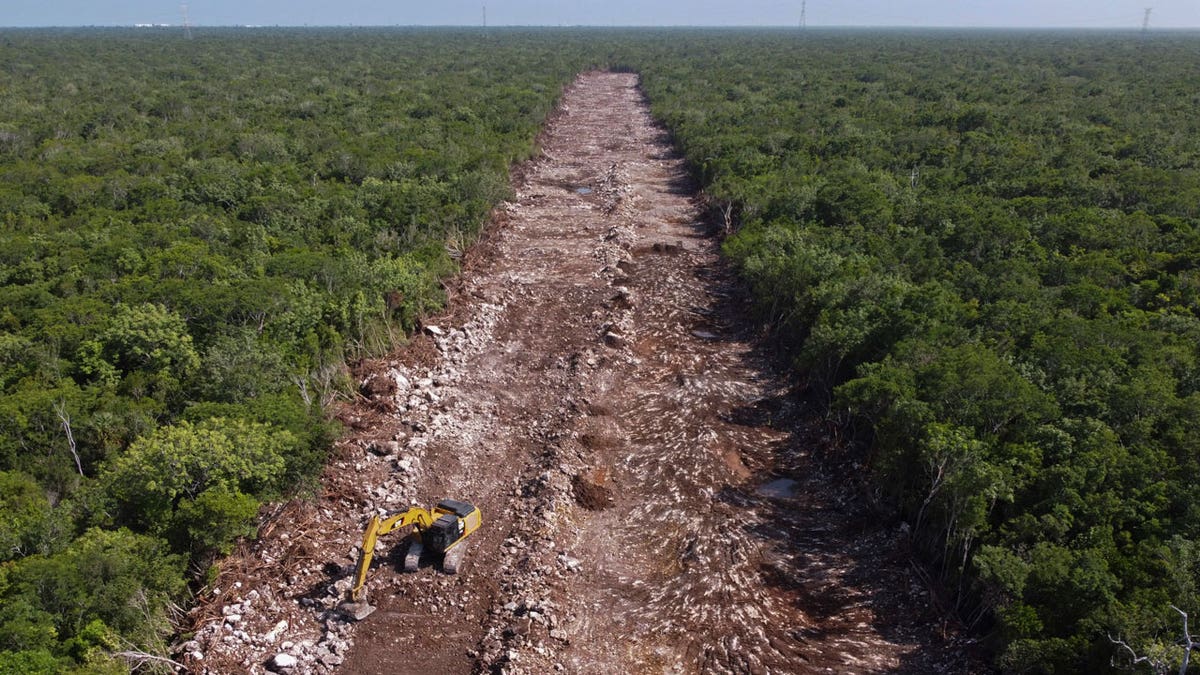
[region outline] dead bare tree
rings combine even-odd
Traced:
[[[1152,657],[1148,655],[1139,655],[1126,641],[1115,638],[1108,635],[1110,641],[1121,648],[1129,654],[1131,660],[1129,665],[1134,667],[1144,664],[1151,668],[1156,675],[1168,675],[1169,671],[1168,665],[1165,659],[1160,656]],[[1115,656],[1112,662],[1115,667],[1118,664]]]
[[[1168,675],[1171,669],[1170,656],[1165,650],[1156,650],[1152,653],[1140,655],[1124,640],[1115,638],[1110,635],[1109,640],[1131,656],[1130,666],[1146,665],[1157,675]],[[1190,634],[1189,618],[1187,613],[1174,605],[1169,606],[1181,615],[1183,623],[1183,637],[1176,644],[1182,648],[1183,652],[1182,658],[1178,671],[1178,675],[1186,675],[1190,664],[1190,654],[1199,645]]]
[[[293,383],[297,386],[302,399],[306,406],[312,407],[313,398],[308,389],[307,378],[302,375],[293,374],[290,377]]]
[[[65,402],[61,399],[54,404],[54,410],[58,417],[67,439],[69,449],[74,459],[79,474],[84,477],[84,472],[81,465],[81,461],[77,451],[77,446],[73,434],[70,417],[66,410]]]
[[[316,401],[323,408],[327,408],[340,394],[337,384],[338,378],[345,370],[346,366],[344,362],[323,363],[303,374],[292,374],[289,379],[296,385],[303,400],[310,406]]]
[[[1190,658],[1190,654],[1196,645],[1190,633],[1187,613],[1172,604],[1170,607],[1181,615],[1183,622],[1183,634],[1182,645],[1184,649],[1184,653],[1181,666],[1179,671],[1180,675],[1186,675],[1189,666]]]

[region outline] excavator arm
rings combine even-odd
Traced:
[[[428,529],[433,524],[433,518],[429,511],[422,508],[415,507],[382,519],[377,515],[372,515],[365,530],[361,549],[349,596],[350,603],[359,603],[362,599],[365,583],[378,537],[389,533],[394,530],[414,525],[420,530]]]

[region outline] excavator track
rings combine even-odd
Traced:
[[[414,572],[418,571],[422,554],[423,554],[424,547],[419,538],[413,537],[404,558],[403,568],[405,572]]]
[[[443,572],[447,574],[457,574],[465,557],[467,546],[463,543],[452,548],[444,554],[442,568]]]

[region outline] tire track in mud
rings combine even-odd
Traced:
[[[255,634],[216,651],[208,672],[235,661],[258,673],[281,648],[300,660],[289,672],[414,673],[966,672],[976,669],[958,637],[945,634],[912,572],[899,530],[885,526],[863,505],[853,473],[812,456],[830,441],[762,347],[684,167],[648,111],[635,75],[593,72],[578,77],[542,135],[540,156],[515,171],[515,199],[498,210],[481,243],[471,252],[448,312],[409,347],[360,369],[365,401],[346,415],[355,431],[323,479],[327,493],[315,504],[294,507],[311,545],[303,553],[329,562],[283,571],[289,582],[272,584],[269,565],[241,575],[246,585],[224,602],[239,601],[250,587],[276,599],[254,614],[247,602],[236,605],[243,626],[289,626],[272,641]],[[405,576],[387,553],[400,539],[384,541],[368,584],[377,612],[358,624],[346,624],[334,610],[355,555],[354,540],[370,512],[431,504],[445,496],[479,505],[485,526],[472,538],[463,571],[452,578],[429,568]],[[297,544],[267,536],[245,558],[289,559]],[[207,637],[210,647],[229,640],[228,622]]]

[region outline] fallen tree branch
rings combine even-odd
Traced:
[[[127,650],[113,653],[113,656],[132,662],[134,666],[140,665],[148,662],[163,663],[168,664],[178,670],[183,670],[186,668],[183,664],[166,657],[150,654],[140,650]]]

